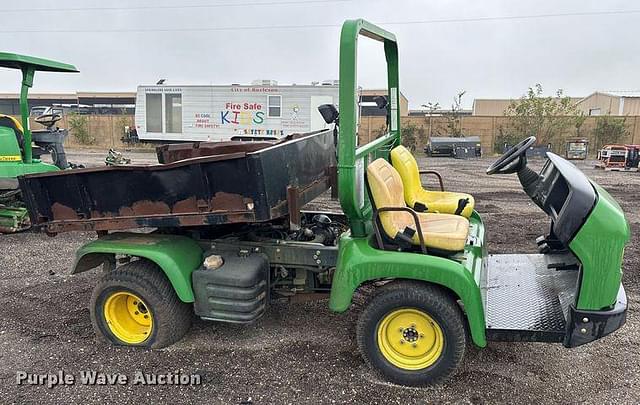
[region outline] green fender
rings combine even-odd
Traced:
[[[115,254],[135,256],[147,259],[155,263],[163,270],[181,301],[186,302],[194,302],[194,295],[191,280],[191,273],[201,265],[203,252],[199,244],[194,240],[184,236],[159,234],[119,233],[112,233],[82,246],[77,252],[72,274],[79,273],[93,268],[107,261],[113,261]]]
[[[337,312],[345,312],[351,304],[353,294],[360,285],[368,281],[393,278],[419,280],[440,285],[447,288],[455,293],[463,303],[468,321],[473,342],[480,347],[486,347],[485,322],[483,305],[480,290],[474,279],[472,272],[458,262],[441,257],[401,252],[378,250],[371,247],[367,238],[356,238],[346,235],[341,238],[337,267],[333,279],[329,305],[331,310]]]

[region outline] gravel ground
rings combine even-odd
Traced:
[[[470,348],[459,371],[444,384],[426,388],[407,388],[382,381],[368,369],[358,354],[355,342],[355,323],[360,309],[357,305],[345,314],[333,314],[328,310],[326,300],[294,304],[279,302],[272,305],[266,316],[253,325],[244,326],[197,321],[184,340],[166,349],[154,351],[112,347],[94,338],[86,305],[99,272],[94,271],[72,276],[68,274],[76,249],[95,236],[89,233],[62,234],[52,238],[38,232],[0,236],[0,388],[0,402],[30,403],[93,402],[117,403],[150,402],[192,403],[198,401],[213,403],[410,403],[431,402],[454,403],[578,403],[637,403],[640,399],[640,322],[637,309],[640,298],[638,267],[640,220],[637,204],[640,193],[640,173],[605,173],[592,169],[592,162],[579,162],[579,166],[592,178],[611,192],[621,204],[632,227],[633,239],[626,249],[624,281],[630,305],[627,324],[621,331],[594,343],[570,350],[558,345],[531,343],[493,343],[481,350]],[[486,221],[490,252],[497,253],[535,252],[535,237],[546,232],[548,219],[524,194],[515,176],[485,176],[484,171],[491,159],[462,161],[420,158],[420,166],[440,170],[449,189],[471,192],[475,195],[478,210]],[[196,373],[202,376],[202,384],[195,386],[145,386],[139,385],[93,386],[79,384],[53,387],[16,385],[16,372],[56,373],[59,369],[76,376],[86,370],[125,374],[132,377],[136,371]],[[70,151],[69,161],[100,166],[105,152]],[[154,161],[154,154],[125,153],[139,163]]]

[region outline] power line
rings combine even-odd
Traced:
[[[317,24],[297,25],[294,24],[290,25],[238,26],[231,27],[171,28],[129,28],[107,29],[59,29],[55,30],[41,29],[32,29],[0,30],[0,34],[5,33],[142,33],[165,32],[197,32],[267,30],[311,29],[340,27],[343,24]],[[576,12],[545,14],[510,16],[494,16],[461,18],[439,19],[408,21],[400,21],[374,22],[379,25],[417,25],[495,21],[510,20],[522,20],[552,18],[563,17],[576,17],[599,16],[634,14],[640,13],[640,10],[611,10],[587,12]]]
[[[273,1],[240,3],[232,2],[221,4],[202,4],[180,5],[156,5],[144,6],[122,7],[113,6],[93,7],[50,8],[33,8],[11,9],[2,9],[3,14],[9,13],[31,12],[65,12],[88,11],[125,11],[148,10],[186,9],[199,9],[229,7],[256,6],[281,5],[302,5],[322,3],[331,3],[350,2],[354,0],[314,0],[300,1],[287,0],[283,1]]]

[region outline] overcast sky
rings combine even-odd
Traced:
[[[75,64],[82,73],[74,74],[42,73],[36,76],[33,92],[134,91],[138,84],[153,84],[160,78],[167,78],[167,84],[211,84],[249,83],[255,79],[276,79],[282,84],[338,79],[338,51],[340,24],[346,19],[361,17],[377,23],[396,34],[399,42],[401,89],[414,108],[430,101],[449,106],[455,92],[467,90],[464,104],[469,108],[474,98],[516,98],[538,81],[549,95],[561,87],[570,96],[584,96],[595,90],[640,90],[640,6],[631,1],[551,0],[518,1],[510,0],[457,1],[377,0],[304,0],[297,2],[282,0],[144,0],[134,1],[84,0],[30,0],[26,2],[13,2],[3,10],[0,31],[0,50],[38,56]],[[382,47],[372,41],[361,41],[359,57],[359,84],[365,88],[385,87],[385,69]],[[0,69],[0,92],[18,92],[19,74]],[[541,15],[621,11],[628,13],[532,18]],[[515,17],[526,18],[480,20],[486,17]],[[33,11],[52,7],[64,10],[50,11]]]

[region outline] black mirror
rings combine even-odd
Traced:
[[[318,105],[318,110],[327,124],[335,123],[337,124],[339,113],[335,105],[331,104],[324,104],[319,106]]]
[[[379,109],[383,109],[387,106],[388,102],[387,98],[384,96],[377,96],[373,98],[373,100],[376,104]]]

